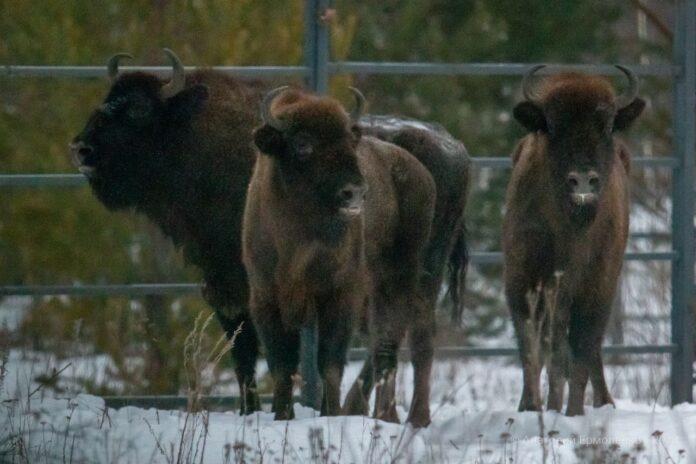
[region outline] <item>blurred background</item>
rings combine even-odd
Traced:
[[[508,62],[552,62],[665,64],[671,62],[672,0],[396,0],[336,0],[337,16],[331,25],[332,61]],[[95,2],[88,0],[0,0],[0,65],[104,65],[110,55],[124,50],[134,55],[136,65],[164,65],[163,47],[173,48],[186,65],[303,65],[303,0],[133,0]],[[182,345],[198,314],[211,310],[197,295],[183,297],[0,297],[0,344],[5,357],[20,350],[27,359],[48,352],[53,359],[91,359],[93,369],[75,370],[65,386],[103,395],[179,393],[183,388]],[[180,253],[144,218],[131,213],[109,213],[85,187],[69,189],[0,189],[0,285],[101,283],[200,282],[198,270],[184,264]],[[355,85],[365,93],[372,114],[392,113],[440,123],[465,144],[472,156],[507,156],[523,132],[510,115],[520,97],[518,77],[469,77],[353,75],[332,77],[332,93],[345,96],[345,85]],[[108,79],[22,78],[1,75],[0,80],[0,173],[73,173],[67,146],[108,91]],[[626,262],[607,343],[648,344],[669,342],[669,262]],[[514,346],[503,297],[500,265],[471,266],[467,281],[466,310],[460,327],[450,324],[448,307],[440,311],[439,345]],[[635,168],[632,173],[631,251],[669,250],[670,170]],[[509,169],[474,169],[467,219],[471,251],[499,251],[502,202]],[[626,138],[635,156],[654,157],[671,155],[671,79],[641,78],[641,95],[649,102],[646,111]],[[663,400],[667,357],[653,355],[635,358],[651,366],[649,379],[637,379],[644,397]],[[229,365],[210,376],[211,389],[231,387]],[[209,324],[205,338],[212,343],[221,333],[216,324]]]

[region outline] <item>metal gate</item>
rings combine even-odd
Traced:
[[[696,290],[694,283],[694,181],[696,156],[696,0],[677,0],[675,4],[675,28],[672,65],[635,65],[629,66],[638,76],[671,76],[673,83],[673,112],[674,152],[671,157],[647,158],[634,158],[633,164],[644,169],[667,168],[672,170],[672,249],[666,252],[626,253],[625,260],[658,260],[671,262],[671,341],[667,345],[609,346],[604,348],[604,353],[619,354],[667,353],[671,355],[670,391],[672,404],[693,402],[694,322],[693,302]],[[340,74],[459,75],[522,76],[533,63],[450,63],[336,62],[330,61],[328,28],[326,12],[331,8],[331,0],[306,0],[305,11],[304,66],[219,66],[212,69],[239,76],[268,77],[286,76],[303,77],[308,87],[320,93],[327,92],[329,76]],[[74,296],[119,295],[133,297],[147,295],[199,293],[201,285],[189,283],[128,284],[59,286],[0,286],[0,296],[15,295],[70,295]],[[0,174],[0,188],[80,188],[87,185],[85,178],[79,174]],[[0,67],[0,75],[19,78],[23,76],[44,77],[86,78],[106,76],[106,68],[102,66],[19,66],[8,65]],[[435,350],[438,357],[499,356],[514,356],[518,350],[511,348],[440,347]],[[303,377],[309,388],[303,389],[304,404],[316,404],[318,379],[315,353],[303,349]],[[107,404],[115,407],[125,404],[147,406],[176,407],[186,403],[185,397],[133,397],[107,398]],[[509,168],[512,162],[506,157],[472,157],[472,164],[477,167]],[[469,260],[476,265],[502,262],[501,252],[472,252]],[[563,64],[568,68],[609,75],[618,74],[612,65]],[[163,75],[170,72],[170,67],[122,67],[124,71],[141,70]],[[208,404],[234,405],[235,397],[210,397]],[[351,359],[365,358],[366,349],[353,349],[350,354]],[[316,333],[306,329],[303,338],[310,341]]]

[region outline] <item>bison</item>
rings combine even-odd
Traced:
[[[241,412],[251,412],[260,408],[253,378],[259,343],[248,310],[247,277],[241,261],[241,225],[247,187],[256,157],[251,134],[260,121],[257,108],[269,86],[263,81],[234,78],[212,70],[196,71],[186,75],[179,59],[168,49],[173,68],[172,80],[167,81],[143,72],[119,74],[118,62],[131,55],[117,54],[109,60],[108,67],[112,83],[109,93],[70,146],[74,162],[86,177],[97,198],[111,210],[131,209],[146,215],[183,250],[187,261],[202,269],[205,285],[204,294],[229,336],[242,323],[242,328],[232,353],[243,399]],[[407,149],[430,170],[437,184],[438,194],[432,237],[426,256],[427,273],[423,280],[438,292],[446,264],[450,263],[450,293],[457,308],[467,262],[463,220],[467,184],[468,158],[462,145],[438,126],[395,118],[370,116],[359,121],[363,132],[388,140]],[[368,396],[372,386],[372,364],[367,362],[360,383]]]
[[[523,80],[524,101],[514,107],[514,116],[529,132],[518,144],[512,156],[513,170],[507,191],[503,233],[505,295],[511,312],[521,354],[524,382],[519,410],[537,410],[541,408],[539,380],[543,352],[549,354],[548,371],[549,381],[548,408],[561,412],[566,379],[569,383],[567,415],[583,415],[584,394],[588,380],[592,381],[595,407],[613,403],[604,376],[601,353],[601,345],[622,265],[629,225],[629,187],[630,153],[616,134],[628,128],[643,110],[645,103],[638,96],[637,77],[627,68],[617,65],[630,81],[627,93],[617,96],[609,82],[604,78],[577,73],[564,72],[546,77],[533,89],[531,83],[534,73],[544,66],[540,65],[531,69]]]
[[[462,295],[468,259],[465,237],[466,232],[464,220],[469,181],[469,157],[463,144],[438,125],[394,116],[379,116],[369,115],[360,118],[360,127],[363,135],[370,135],[397,145],[410,152],[429,170],[435,181],[437,192],[434,216],[430,239],[424,255],[424,270],[420,278],[421,293],[430,309],[423,314],[423,318],[415,322],[410,334],[411,355],[417,369],[415,373],[416,385],[414,392],[424,401],[413,401],[411,407],[411,415],[415,414],[417,408],[422,408],[416,415],[420,418],[420,426],[429,424],[429,382],[433,353],[432,338],[435,330],[434,309],[444,277],[445,269],[449,266],[449,281],[447,286],[453,308],[452,319],[458,323],[462,307]],[[348,414],[367,414],[368,400],[374,385],[374,367],[371,360],[378,354],[373,352],[347,395],[343,410]],[[375,416],[392,421],[398,421],[394,403],[390,402],[379,413],[380,405],[376,404]],[[381,348],[381,354],[388,366],[396,367],[397,353],[393,348],[387,351]],[[386,398],[392,397],[394,385],[387,385],[392,391]]]
[[[340,413],[340,386],[352,325],[368,304],[371,309],[370,324],[376,350],[375,367],[379,375],[391,371],[380,351],[399,344],[410,321],[418,321],[427,310],[418,285],[433,216],[436,191],[432,175],[415,157],[395,145],[361,134],[357,119],[361,103],[350,117],[334,99],[280,88],[267,94],[263,113],[264,125],[255,132],[254,139],[262,154],[257,161],[249,188],[244,216],[243,239],[243,259],[249,276],[251,311],[267,351],[267,358],[274,381],[273,409],[277,420],[292,417],[290,406],[292,378],[298,364],[300,328],[317,322],[319,351],[318,363],[324,385],[321,414],[332,415]]]
[[[119,54],[111,58],[108,65],[112,86],[103,103],[90,117],[82,132],[73,139],[71,150],[74,162],[87,178],[94,194],[110,210],[132,209],[147,216],[184,251],[185,259],[202,269],[205,282],[204,296],[214,309],[223,328],[230,337],[241,324],[232,354],[242,397],[242,412],[252,412],[260,408],[255,382],[255,372],[258,349],[257,335],[247,309],[248,292],[246,274],[241,263],[240,231],[246,189],[256,157],[250,132],[257,123],[256,109],[266,89],[261,82],[235,79],[213,71],[198,71],[185,75],[183,65],[173,52],[165,50],[173,66],[172,79],[168,82],[150,74],[139,72],[118,75],[118,61],[131,55]]]

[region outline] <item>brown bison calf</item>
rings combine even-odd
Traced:
[[[609,82],[603,78],[574,73],[564,73],[545,78],[534,93],[530,88],[530,79],[539,66],[528,73],[523,82],[525,101],[515,107],[514,116],[530,133],[520,141],[512,157],[514,166],[507,192],[503,234],[506,297],[511,311],[521,353],[524,375],[524,385],[519,410],[540,410],[539,376],[543,361],[538,354],[549,349],[549,385],[548,408],[561,411],[565,381],[569,381],[568,415],[583,414],[584,394],[588,379],[592,381],[595,407],[613,403],[604,376],[601,355],[602,340],[622,264],[628,231],[629,205],[628,179],[630,156],[625,146],[614,135],[627,128],[642,111],[645,102],[637,96],[637,79],[628,69],[617,66],[628,78],[631,87],[627,95],[616,96]],[[540,330],[542,347],[535,346],[534,328]],[[529,297],[541,288],[554,290],[539,292],[534,299]]]
[[[299,359],[299,328],[317,322],[319,339],[318,362],[324,388],[321,412],[326,416],[340,413],[340,386],[353,322],[371,300],[373,337],[377,346],[398,346],[402,334],[393,320],[407,321],[419,318],[425,307],[417,289],[423,253],[428,241],[434,209],[435,187],[431,175],[411,154],[396,146],[371,137],[362,137],[356,122],[361,104],[350,118],[335,100],[281,89],[268,93],[263,106],[264,125],[255,132],[255,143],[263,154],[257,161],[249,187],[243,225],[243,258],[249,277],[251,311],[267,351],[267,357],[274,382],[273,408],[277,420],[292,417],[291,403],[292,381]],[[378,373],[389,369],[380,365],[378,356]]]

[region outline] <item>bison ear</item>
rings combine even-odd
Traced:
[[[255,129],[253,136],[255,144],[262,153],[273,156],[281,156],[285,151],[285,140],[281,132],[267,124]]]
[[[618,110],[614,120],[613,131],[621,131],[627,129],[642,112],[645,106],[645,101],[640,98],[635,98],[630,104]]]
[[[166,103],[171,112],[172,117],[176,119],[187,119],[201,111],[205,103],[209,97],[209,91],[207,86],[201,84],[197,84],[183,90],[174,96],[168,99]]]
[[[547,131],[547,125],[543,110],[536,105],[536,104],[529,101],[523,101],[515,106],[513,113],[516,120],[526,128],[529,132]]]

